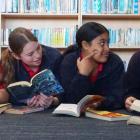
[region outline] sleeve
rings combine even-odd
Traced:
[[[127,72],[125,76],[125,85],[126,99],[128,96],[132,96],[136,98],[140,99],[140,52],[136,53],[135,56],[134,54],[130,60],[128,67]]]
[[[82,98],[89,93],[90,89],[90,84],[88,76],[84,76],[78,73],[77,71],[76,58],[74,61],[73,58],[67,57],[65,57],[62,62],[60,66],[60,80],[63,87],[65,91],[63,95],[63,97],[64,97],[62,101],[64,102],[75,103],[76,103]]]
[[[123,86],[124,70],[124,66],[122,61],[120,58],[116,60],[112,60],[114,61],[111,66],[113,66],[109,68],[111,69],[109,75],[107,80],[106,78],[106,88],[104,90],[105,99],[99,107],[99,108],[103,109],[112,110],[122,108],[124,104],[124,90]]]

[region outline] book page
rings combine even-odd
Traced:
[[[53,114],[63,114],[70,115],[78,117],[81,115],[77,112],[77,105],[75,104],[60,104],[53,112]]]

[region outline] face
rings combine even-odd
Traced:
[[[107,33],[104,33],[100,35],[93,40],[89,43],[88,42],[88,46],[86,50],[86,55],[88,55],[92,53],[93,51],[93,59],[98,63],[105,63],[107,61],[109,54],[109,46],[108,42],[109,38]]]
[[[38,45],[38,42],[33,41],[28,43],[24,46],[22,53],[20,55],[20,60],[31,68],[35,68],[40,66],[42,58],[42,49],[40,45],[39,43]]]

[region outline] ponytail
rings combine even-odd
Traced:
[[[14,76],[15,78],[14,74],[15,72],[13,64],[14,66],[14,58],[8,48],[2,52],[1,65],[2,63],[2,74],[3,72],[2,76],[2,80],[3,82],[6,86],[11,83],[14,82]]]

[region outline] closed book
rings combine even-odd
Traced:
[[[95,110],[91,108],[87,108],[86,113],[85,111],[85,116],[88,117],[102,120],[109,121],[119,121],[128,120],[130,116],[126,114],[114,112],[106,111],[101,111]]]
[[[18,107],[13,107],[8,109],[4,111],[4,113],[13,114],[27,114],[37,112],[42,111],[45,109],[42,107],[36,107],[22,106],[16,106]]]

